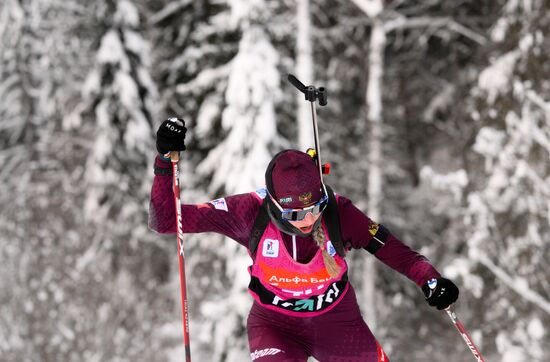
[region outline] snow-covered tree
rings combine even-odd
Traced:
[[[122,0],[94,2],[87,7],[68,9],[80,17],[79,22],[67,30],[68,44],[82,45],[68,68],[81,73],[81,92],[75,93],[79,98],[63,106],[62,134],[70,137],[70,141],[62,141],[66,148],[63,154],[72,188],[64,189],[72,211],[66,236],[58,229],[59,238],[67,248],[64,268],[70,271],[72,278],[67,281],[62,290],[71,301],[62,319],[70,343],[65,344],[67,360],[74,360],[76,355],[88,360],[135,359],[153,359],[162,354],[158,349],[159,339],[153,339],[153,320],[163,312],[154,296],[161,291],[166,278],[162,269],[168,264],[147,229],[147,210],[150,181],[152,177],[153,117],[156,113],[157,91],[150,75],[150,46],[142,34],[142,16],[133,1]],[[87,288],[76,288],[83,284]],[[151,346],[143,345],[146,340]]]
[[[64,47],[67,33],[60,24],[70,28],[74,23],[57,1],[7,1],[0,4],[0,84],[0,160],[2,164],[0,201],[3,211],[0,217],[0,277],[3,281],[0,308],[0,355],[7,360],[53,359],[66,351],[69,342],[74,335],[58,316],[66,299],[62,267],[65,263],[66,250],[59,241],[64,232],[68,231],[72,210],[65,192],[69,183],[64,172],[64,143],[68,138],[59,132],[61,120],[59,113],[64,104],[59,101],[69,99],[74,82],[74,72],[62,70],[70,56],[71,46]]]
[[[549,7],[543,2],[520,3],[509,1],[490,35],[497,48],[491,54],[491,62],[479,75],[477,85],[474,89],[470,115],[479,127],[472,149],[477,156],[469,170],[473,182],[471,191],[467,196],[467,209],[465,215],[467,253],[455,262],[452,268],[474,295],[483,300],[485,308],[495,307],[475,315],[487,326],[482,333],[488,349],[495,349],[505,362],[525,359],[543,361],[549,358],[548,344],[550,340],[546,326],[550,320],[550,291],[546,282],[546,271],[540,267],[550,254],[548,241],[550,237],[550,106],[548,78],[550,73],[547,62]],[[483,272],[483,281],[474,276]]]
[[[0,97],[3,101],[0,105],[0,117],[2,121],[0,130],[2,150],[2,164],[10,167],[10,163],[22,161],[16,157],[19,152],[10,152],[9,149],[18,143],[23,144],[25,130],[28,129],[29,118],[25,113],[25,98],[30,97],[25,94],[24,77],[29,75],[25,72],[26,58],[28,57],[22,45],[25,41],[24,31],[25,11],[17,1],[7,1],[0,4],[0,38],[2,50],[0,54]]]
[[[167,113],[175,113],[183,117],[189,125],[189,151],[183,155],[187,163],[182,169],[182,184],[185,188],[194,183],[204,191],[193,194],[185,190],[182,194],[182,202],[198,202],[207,197],[252,191],[262,186],[264,172],[273,153],[285,141],[278,131],[275,109],[280,98],[280,56],[272,42],[266,22],[272,15],[273,4],[261,1],[232,1],[208,5],[188,2],[168,3],[157,11],[152,18],[158,32],[159,39],[175,45],[173,55],[169,48],[162,51],[163,96]],[[248,359],[247,340],[244,327],[251,302],[247,289],[249,278],[246,268],[249,261],[245,250],[232,240],[225,240],[215,235],[198,235],[187,238],[190,275],[191,330],[196,337],[193,352],[197,358],[224,361],[239,361]],[[204,284],[204,273],[211,275],[211,282]]]
[[[368,49],[368,59],[365,73],[369,75],[365,93],[366,118],[368,125],[368,164],[366,192],[367,196],[367,208],[369,216],[380,223],[385,212],[381,209],[387,192],[383,190],[385,175],[389,172],[385,168],[383,145],[390,131],[389,127],[385,126],[383,100],[385,92],[383,81],[387,68],[391,68],[393,64],[386,64],[384,57],[389,43],[387,38],[394,32],[407,32],[408,28],[418,29],[427,38],[431,37],[430,31],[436,33],[438,28],[448,27],[450,32],[464,33],[479,40],[481,37],[463,26],[450,17],[439,17],[432,13],[426,11],[429,7],[422,10],[406,11],[407,3],[395,5],[387,4],[379,0],[354,0],[353,3],[368,17],[370,24],[370,35]],[[377,274],[373,257],[364,261],[365,266],[361,277],[362,283],[362,294],[367,305],[372,306],[381,305],[380,301],[376,302],[376,293],[375,289]],[[371,328],[376,329],[376,318],[377,312],[373,311],[366,316]],[[414,37],[415,33],[404,35],[408,37]],[[385,146],[387,152],[389,147]]]
[[[466,93],[458,87],[452,93],[465,95],[460,108],[454,108],[449,101],[434,102],[431,114],[440,119],[443,110],[458,115],[462,111],[462,117],[449,117],[455,130],[438,121],[447,134],[473,134],[454,145],[454,152],[463,152],[462,157],[452,162],[463,167],[445,175],[435,175],[431,169],[425,168],[422,178],[430,181],[435,188],[444,190],[451,196],[446,202],[444,197],[434,203],[434,212],[448,215],[446,231],[442,235],[450,264],[444,271],[462,286],[460,312],[472,327],[474,340],[488,358],[512,361],[528,359],[538,361],[547,360],[548,333],[544,327],[548,322],[549,301],[548,290],[542,270],[536,266],[548,253],[548,201],[548,175],[549,143],[547,87],[542,80],[547,77],[547,57],[542,49],[548,45],[544,35],[548,18],[548,5],[538,2],[526,4],[509,1],[502,7],[488,37],[491,45],[480,54],[489,55],[486,63],[468,76],[472,85]],[[440,162],[453,159],[448,150],[438,156]],[[449,162],[441,168],[449,169]],[[438,254],[445,251],[441,246]]]
[[[231,3],[232,20],[238,25],[242,35],[236,55],[230,62],[225,97],[226,106],[222,114],[222,126],[225,136],[199,165],[197,171],[206,175],[211,175],[210,192],[223,189],[228,193],[248,192],[262,186],[264,172],[275,148],[280,142],[276,124],[275,105],[279,97],[280,77],[277,69],[279,57],[268,36],[263,21],[268,14],[266,12],[267,4],[262,1],[235,1]],[[250,263],[248,256],[243,248],[231,240],[225,240],[223,247],[226,263],[225,275],[231,283],[223,303],[216,299],[216,309],[208,308],[209,312],[206,317],[216,317],[212,324],[212,332],[216,335],[222,333],[225,338],[215,338],[213,346],[213,359],[221,361],[240,361],[248,358],[246,335],[242,332],[251,302],[247,292],[249,277],[245,266]],[[213,306],[212,302],[207,305]]]
[[[143,175],[152,148],[153,118],[157,111],[155,107],[157,91],[150,75],[150,46],[139,32],[140,20],[138,10],[130,0],[119,0],[112,6],[106,5],[104,12],[114,12],[108,19],[113,23],[106,23],[106,30],[100,40],[94,68],[87,77],[83,92],[83,101],[71,116],[66,119],[66,126],[83,130],[88,134],[92,143],[89,156],[86,161],[85,174],[86,197],[85,210],[87,217],[91,220],[127,220],[143,213],[142,205],[136,202],[144,197]]]
[[[29,328],[28,320],[18,323],[17,318],[23,310],[14,299],[26,298],[31,294],[27,288],[29,270],[24,265],[17,274],[22,255],[28,250],[18,241],[25,239],[27,233],[21,225],[28,224],[29,212],[22,212],[28,200],[24,196],[24,191],[29,187],[31,174],[28,161],[32,156],[32,147],[24,147],[36,138],[36,130],[32,126],[32,109],[30,105],[34,102],[24,81],[30,77],[28,68],[32,52],[31,48],[27,51],[22,44],[30,40],[25,33],[26,19],[25,9],[18,1],[8,1],[0,4],[0,82],[0,162],[3,166],[0,175],[1,188],[0,199],[3,210],[0,216],[0,253],[2,261],[0,268],[0,277],[3,281],[0,293],[0,341],[0,353],[8,359],[23,355],[24,345],[30,341],[24,337]]]

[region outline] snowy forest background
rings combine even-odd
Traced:
[[[431,261],[462,290],[455,310],[488,361],[550,361],[550,272],[548,268],[550,227],[550,2],[546,0],[391,0],[281,0],[1,0],[0,15],[0,361],[180,361],[184,360],[176,238],[156,234],[147,229],[149,194],[153,175],[154,134],[162,119],[176,115],[187,119],[189,145],[181,163],[182,201],[196,203],[229,194],[252,191],[262,186],[264,170],[272,154],[283,148],[312,146],[310,107],[285,79],[292,72],[306,84],[325,85],[329,93],[327,107],[317,107],[323,159],[332,163],[332,173],[325,181]],[[251,299],[246,293],[248,256],[238,243],[205,233],[185,238],[193,360],[237,362],[249,360],[244,326]],[[416,285],[376,261],[369,253],[358,251],[348,258],[364,315],[392,361],[470,361],[474,359],[445,314],[428,306]]]

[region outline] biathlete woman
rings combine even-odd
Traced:
[[[182,204],[183,233],[216,232],[231,238],[246,248],[251,258],[249,291],[254,300],[248,317],[247,328],[251,360],[261,362],[306,361],[310,355],[322,362],[373,362],[389,360],[362,317],[353,288],[348,281],[345,255],[353,249],[366,249],[385,264],[408,277],[422,289],[428,303],[442,310],[457,300],[459,290],[453,282],[442,277],[424,256],[412,250],[388,231],[385,227],[374,222],[345,197],[333,193],[329,187],[321,182],[318,166],[310,155],[296,150],[285,150],[274,156],[265,173],[266,187],[253,192],[225,197],[202,204]],[[173,151],[185,151],[185,125],[182,119],[171,118],[163,122],[157,132],[156,146],[159,153],[155,161],[155,176],[152,188],[149,227],[160,233],[176,233],[176,226],[170,160],[163,157]]]

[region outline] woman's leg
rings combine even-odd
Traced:
[[[334,323],[330,328],[326,328],[318,334],[315,343],[312,355],[321,362],[389,362],[388,358],[385,354],[380,345],[370,331],[365,322],[361,320],[356,323],[350,324],[351,323],[342,324]]]
[[[299,335],[303,330],[301,326],[295,325],[293,320],[289,322],[285,316],[270,315],[268,318],[263,311],[254,310],[257,308],[262,308],[257,306],[252,308],[247,321],[247,328],[251,360],[259,362],[306,362],[308,357],[302,336]],[[300,331],[295,334],[294,331]]]
[[[389,362],[388,358],[366,324],[361,315],[356,300],[354,291],[351,287],[341,303],[332,310],[318,317],[311,319],[311,328],[316,331],[312,353],[315,358],[321,362]]]

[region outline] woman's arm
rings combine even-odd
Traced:
[[[202,204],[181,204],[182,212],[183,233],[190,233],[215,232],[229,237],[247,247],[249,235],[259,208],[260,204],[252,194],[241,194],[215,200]],[[175,207],[172,186],[172,174],[157,174],[154,178],[151,193],[149,213],[149,227],[153,230],[160,233],[176,233]],[[157,156],[155,163],[156,168],[171,170],[170,161],[164,161]]]
[[[384,235],[383,246],[374,253],[377,258],[390,267],[406,276],[421,287],[429,280],[433,278],[439,278],[440,274],[431,264],[427,258],[413,250],[402,242],[389,232]],[[338,205],[342,237],[345,244],[354,249],[366,248],[373,239],[373,234],[380,226],[373,221],[361,211],[347,198],[339,196]]]

